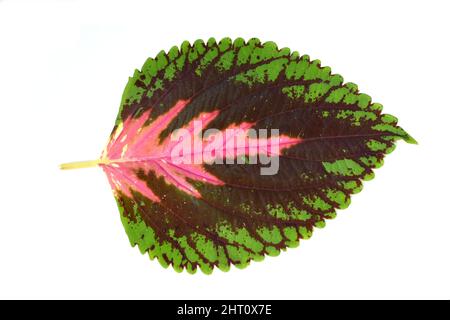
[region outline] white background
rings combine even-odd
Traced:
[[[369,298],[450,298],[449,150],[450,98],[448,30],[449,1],[307,1],[51,1],[0,1],[0,298],[250,298],[256,299]],[[375,101],[383,103],[385,112],[397,115],[400,125],[420,142],[417,146],[400,142],[395,152],[387,157],[383,168],[377,170],[375,180],[366,183],[363,192],[352,198],[352,205],[298,248],[240,270],[233,268],[227,274],[216,270],[211,276],[178,274],[151,261],[129,245],[107,180],[100,168],[60,172],[58,163],[97,158],[110,133],[127,79],[146,59],[185,40],[211,37],[258,37],[264,41],[271,40],[319,59],[349,81],[354,82]]]

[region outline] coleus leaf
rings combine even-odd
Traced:
[[[280,49],[272,42],[261,43],[258,39],[242,40],[225,38],[218,42],[211,38],[207,43],[197,40],[192,44],[185,42],[148,60],[129,80],[124,92],[119,113],[107,146],[98,161],[66,164],[63,168],[99,165],[105,171],[114,193],[125,229],[132,245],[137,245],[142,253],[148,252],[151,259],[155,258],[165,267],[172,265],[175,270],[194,273],[198,267],[209,274],[215,266],[225,271],[233,264],[240,268],[247,266],[251,260],[260,261],[266,255],[275,256],[288,247],[298,247],[299,240],[310,238],[314,227],[325,227],[325,220],[336,217],[336,209],[348,208],[351,194],[361,191],[362,181],[373,179],[373,169],[382,166],[384,155],[394,150],[396,140],[401,139],[414,144],[414,139],[398,126],[396,117],[383,113],[380,103],[373,103],[368,95],[359,92],[355,83],[345,83],[340,75],[332,74],[330,68],[286,48]],[[246,134],[252,129],[275,129],[279,130],[279,136],[249,138],[257,148],[227,145],[232,135],[220,140],[231,129],[239,129]],[[259,154],[264,150],[278,157],[279,167],[275,175],[262,175],[263,162],[249,163],[250,158]],[[180,145],[191,146],[200,141],[200,148],[179,157],[192,160],[183,162],[173,157]],[[209,159],[193,160],[199,154],[209,154]],[[210,128],[217,129],[213,135],[202,135]],[[181,128],[182,133],[174,140],[174,133]],[[200,121],[202,125],[200,131],[196,126]],[[233,162],[207,160],[237,160]]]

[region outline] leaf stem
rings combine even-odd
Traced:
[[[65,170],[74,169],[85,168],[94,167],[100,164],[105,162],[101,159],[98,159],[96,160],[82,161],[66,163],[60,165],[60,169]]]

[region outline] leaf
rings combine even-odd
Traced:
[[[233,264],[242,269],[252,260],[259,261],[266,255],[275,256],[288,247],[298,247],[299,240],[310,238],[314,227],[323,228],[326,220],[336,217],[336,209],[345,209],[350,203],[350,195],[361,191],[362,181],[373,179],[373,169],[382,166],[384,155],[394,150],[396,140],[402,139],[409,143],[417,143],[397,123],[396,117],[381,113],[382,105],[372,102],[369,96],[359,92],[356,84],[344,83],[340,75],[331,74],[330,68],[286,48],[280,49],[272,42],[261,43],[258,39],[242,40],[225,38],[218,42],[211,38],[207,43],[197,39],[192,45],[188,42],[147,60],[140,71],[136,70],[125,88],[118,117],[106,148],[98,161],[63,165],[64,168],[98,165],[105,171],[117,201],[124,227],[133,246],[137,245],[142,253],[148,252],[151,259],[155,258],[165,267],[171,265],[177,271],[186,270],[192,274],[199,268],[205,273],[211,273],[215,266],[225,271]],[[261,174],[268,165],[261,156],[265,153],[279,162],[276,174],[268,175]],[[238,138],[237,132],[246,136],[245,145],[233,144]],[[262,133],[261,129],[270,130],[269,136],[251,136],[250,132]]]

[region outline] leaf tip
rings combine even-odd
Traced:
[[[413,144],[417,145],[419,144],[417,140],[412,137],[412,136],[405,132],[405,133],[402,137],[402,138],[405,142],[409,144]]]

